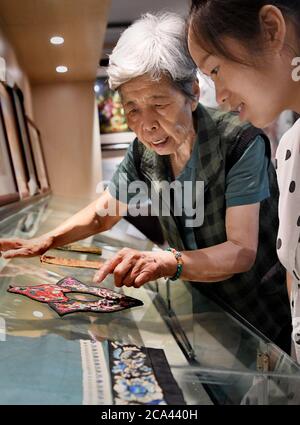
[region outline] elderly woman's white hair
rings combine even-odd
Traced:
[[[192,96],[191,83],[195,81],[197,77],[197,69],[188,51],[186,37],[186,28],[184,19],[174,13],[165,12],[156,15],[148,13],[144,15],[123,32],[110,57],[108,70],[109,84],[112,89],[116,89],[123,84],[134,78],[148,73],[153,80],[159,80],[163,74],[168,75],[179,88],[189,96]]]

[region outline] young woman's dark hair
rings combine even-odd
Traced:
[[[227,37],[238,40],[251,52],[257,54],[259,49],[263,49],[263,45],[259,15],[263,6],[268,5],[272,5],[280,9],[285,18],[294,23],[300,37],[300,0],[192,0],[189,19],[190,27],[200,46],[210,53],[214,53],[238,62],[244,62],[239,58],[235,57],[228,49],[222,41],[223,37]],[[300,54],[299,51],[294,53]]]

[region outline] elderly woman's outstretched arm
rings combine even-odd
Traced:
[[[127,207],[116,200],[106,190],[99,198],[71,217],[59,226],[48,233],[36,238],[27,240],[18,238],[6,239],[0,239],[0,255],[5,258],[24,257],[30,257],[40,255],[50,249],[60,246],[83,239],[103,231],[108,230],[121,219]],[[104,214],[110,209],[114,209],[114,214]]]
[[[260,203],[255,204],[228,208],[226,215],[226,222],[227,242],[204,249],[182,252],[183,270],[181,277],[184,280],[204,282],[215,282],[227,280],[235,274],[248,271],[253,265],[255,261],[258,243],[259,217]],[[101,282],[109,274],[114,274],[115,286],[129,286],[140,287],[145,283],[161,277],[170,277],[175,275],[177,267],[177,262],[173,253],[165,251],[159,252],[142,252],[126,248],[118,253],[114,258],[106,262],[96,274],[94,281]]]

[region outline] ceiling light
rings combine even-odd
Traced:
[[[56,68],[56,72],[60,73],[64,73],[68,71],[68,67],[64,66],[57,66]]]
[[[55,36],[51,37],[50,41],[52,44],[59,45],[64,43],[64,38],[60,36]]]

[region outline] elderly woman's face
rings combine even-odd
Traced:
[[[169,79],[164,76],[158,81],[153,81],[146,75],[131,80],[123,85],[119,88],[128,125],[137,136],[140,141],[159,155],[169,155],[174,153],[192,137],[196,134],[193,127],[192,111],[196,109],[198,101],[193,101],[187,97],[171,83]]]

